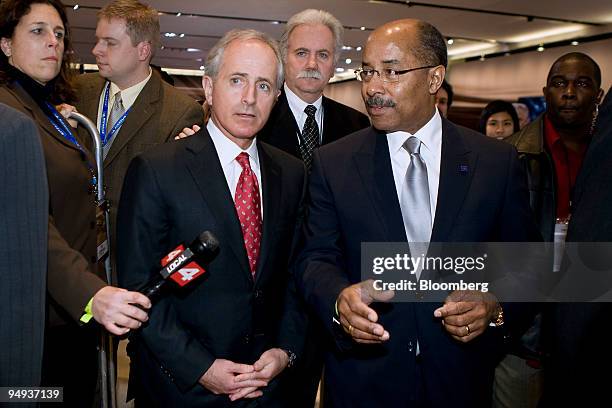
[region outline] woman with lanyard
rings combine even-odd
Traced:
[[[95,191],[96,179],[94,157],[83,146],[54,105],[71,101],[74,96],[69,80],[70,70],[68,58],[70,54],[69,33],[64,6],[57,0],[3,0],[0,7],[0,102],[23,112],[36,121],[45,156],[49,190],[49,203],[46,325],[42,377],[43,386],[64,386],[64,402],[69,406],[91,406],[95,392],[97,377],[96,325],[89,323],[85,324],[83,317],[89,314],[111,332],[119,335],[136,328],[147,319],[146,313],[132,305],[137,303],[145,308],[151,307],[149,300],[140,294],[108,286],[103,279],[104,274],[98,265]]]

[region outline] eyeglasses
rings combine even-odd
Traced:
[[[355,70],[355,75],[358,81],[368,82],[373,79],[375,73],[381,78],[383,82],[399,82],[400,76],[410,72],[418,70],[432,68],[436,66],[431,65],[429,66],[418,67],[404,70],[387,69],[383,69],[380,71],[373,69],[365,68],[367,69],[362,68]]]

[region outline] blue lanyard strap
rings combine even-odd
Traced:
[[[94,170],[94,167],[90,161],[83,147],[82,147],[65,121],[63,117],[52,104],[46,101],[46,105],[51,116],[48,117],[50,122],[62,137],[71,144],[75,146],[87,160],[87,164],[91,177],[92,189],[97,189],[97,177]]]
[[[108,134],[107,133],[107,126],[108,108],[110,89],[110,82],[107,82],[102,109],[100,127],[100,135],[103,146],[107,146],[106,145],[110,139],[111,140],[126,119],[129,112],[131,108],[127,110],[116,122]]]

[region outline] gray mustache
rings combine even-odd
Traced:
[[[375,97],[371,97],[367,98],[366,103],[369,107],[395,107],[396,103],[392,100],[390,99],[386,99],[379,96],[373,96]]]
[[[306,78],[322,79],[322,75],[320,71],[316,70],[303,70],[298,73],[297,77],[298,79],[302,78]]]

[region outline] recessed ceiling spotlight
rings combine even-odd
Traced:
[[[451,45],[454,43],[454,39],[453,38],[449,38],[447,41],[448,44]]]
[[[362,49],[361,45],[360,47],[359,45],[357,48],[356,46],[356,51],[361,51]]]
[[[538,52],[543,52],[545,49],[543,45],[540,45],[537,49]]]
[[[176,36],[176,33],[171,32],[167,32],[163,35],[166,37],[171,38]]]
[[[350,46],[343,45],[342,48],[342,50],[352,50],[352,47]]]
[[[75,11],[79,9],[79,5],[77,4],[76,3],[73,7],[73,11],[74,9]]]
[[[365,31],[366,29],[366,27],[362,26],[360,28],[361,31]]]
[[[280,21],[272,21],[271,24],[275,24],[276,25],[280,24]]]
[[[175,16],[180,17],[182,14],[183,13],[179,12],[175,14],[177,15]]]
[[[337,67],[339,68],[336,68],[336,72],[344,72],[345,70],[345,69],[341,67]]]
[[[202,65],[198,68],[201,70],[205,70],[205,66],[203,65]]]
[[[478,60],[482,61],[485,61],[485,55],[481,55],[480,59]]]
[[[578,41],[572,41],[571,44],[572,46],[576,46],[580,44],[579,43]]]
[[[178,36],[181,38],[185,37],[185,35],[186,34],[182,33]]]
[[[346,58],[345,61],[346,64],[350,64],[352,63],[352,59],[350,58]]]
[[[187,48],[186,51],[189,52],[198,52],[202,50],[195,48],[194,48]]]

